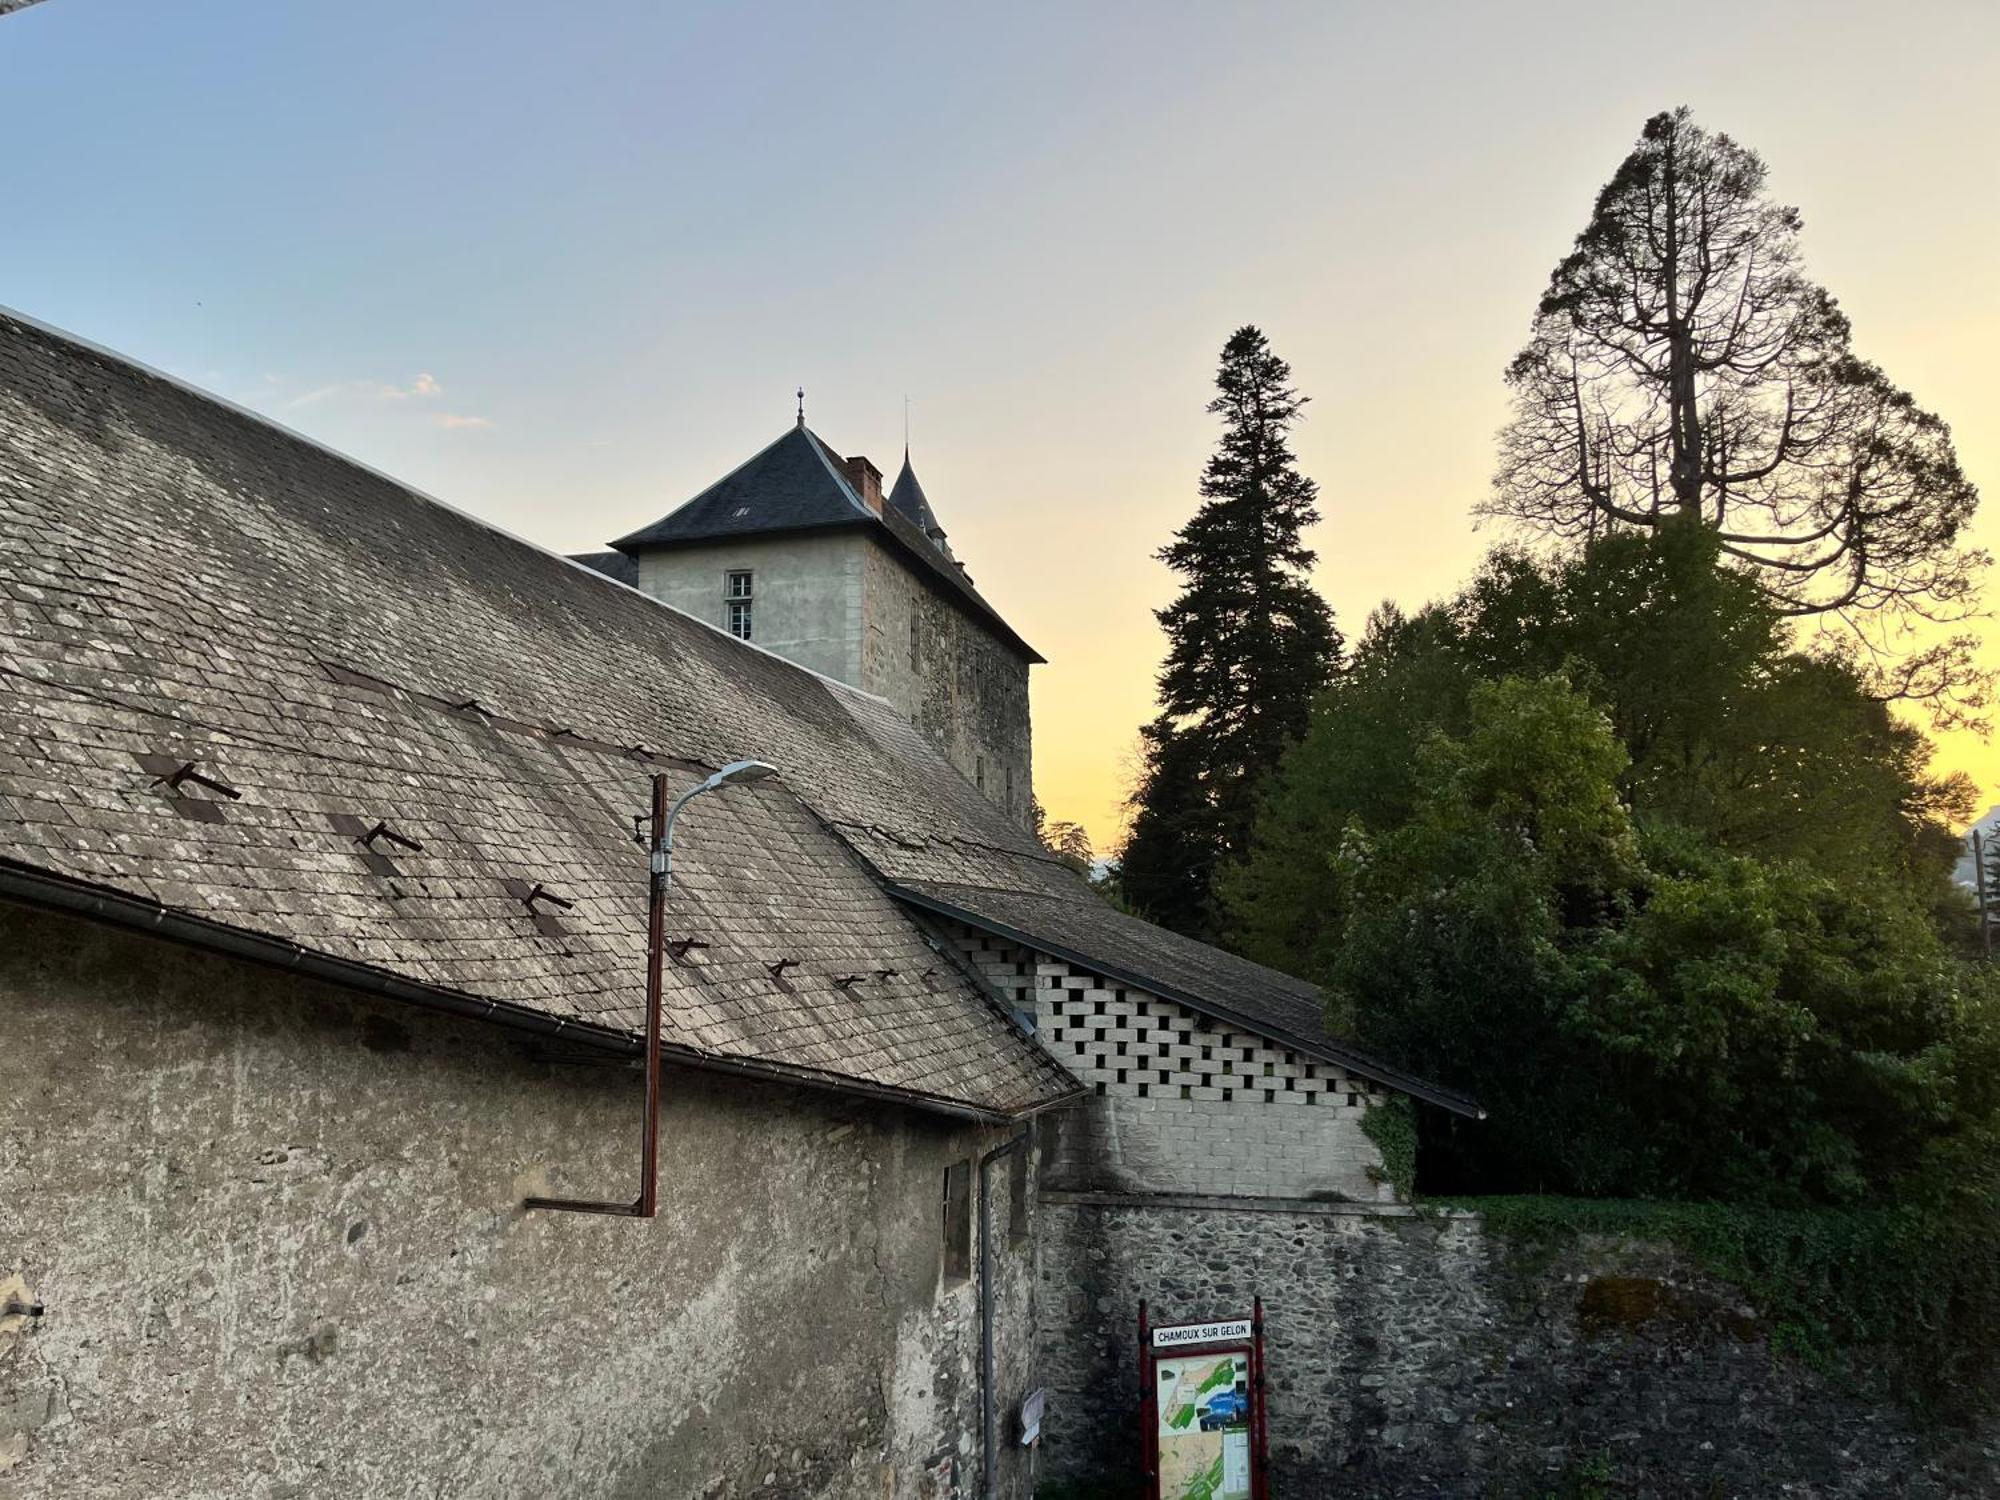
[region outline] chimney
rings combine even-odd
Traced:
[[[883,513],[884,503],[881,472],[866,456],[850,456],[843,461],[843,469],[850,483],[868,508],[879,516]]]

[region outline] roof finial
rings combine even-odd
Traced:
[[[805,393],[802,386],[797,389],[797,425],[802,429],[805,424],[804,407]]]

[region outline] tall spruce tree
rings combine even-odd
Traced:
[[[1315,555],[1300,542],[1301,529],[1317,520],[1315,483],[1298,472],[1287,436],[1307,400],[1290,387],[1290,368],[1255,326],[1244,326],[1226,343],[1209,412],[1223,417],[1224,434],[1200,481],[1204,503],[1159,556],[1186,580],[1178,599],[1157,614],[1170,643],[1158,681],[1161,712],[1142,732],[1144,762],[1119,875],[1124,897],[1156,922],[1202,938],[1215,930],[1210,885],[1217,865],[1245,849],[1254,819],[1256,785],[1307,725],[1311,701],[1331,681],[1342,645],[1330,611],[1305,576]]]

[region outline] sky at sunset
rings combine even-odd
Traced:
[[[1544,282],[1647,115],[1680,102],[1765,155],[1776,195],[1804,211],[1807,265],[1852,315],[1858,348],[1953,426],[1964,466],[1989,496],[1980,538],[2000,552],[2000,12],[1988,3],[1577,5],[685,5],[437,0],[48,0],[0,20],[0,300],[267,414],[542,545],[583,551],[663,514],[784,430],[801,384],[816,431],[894,473],[908,396],[918,473],[981,589],[1050,661],[1034,673],[1037,790],[1050,811],[1111,842],[1163,645],[1152,616],[1175,585],[1151,554],[1187,515],[1216,428],[1203,411],[1221,344],[1237,324],[1260,324],[1312,400],[1295,447],[1323,494],[1317,581],[1351,637],[1382,598],[1413,605],[1455,588],[1494,538],[1472,529],[1506,404],[1501,377]],[[1954,735],[1943,755],[2000,801],[2000,773],[1983,738]]]

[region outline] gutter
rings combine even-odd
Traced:
[[[523,1005],[416,982],[371,965],[319,953],[286,939],[251,932],[88,882],[0,859],[0,899],[78,916],[111,926],[286,970],[432,1012],[483,1021],[545,1039],[559,1038],[608,1055],[643,1063],[644,1045],[639,1033],[556,1016]],[[1068,1100],[1057,1098],[1011,1114],[926,1094],[785,1065],[706,1052],[679,1044],[662,1042],[661,1056],[690,1067],[883,1101],[988,1126],[1014,1123]]]

